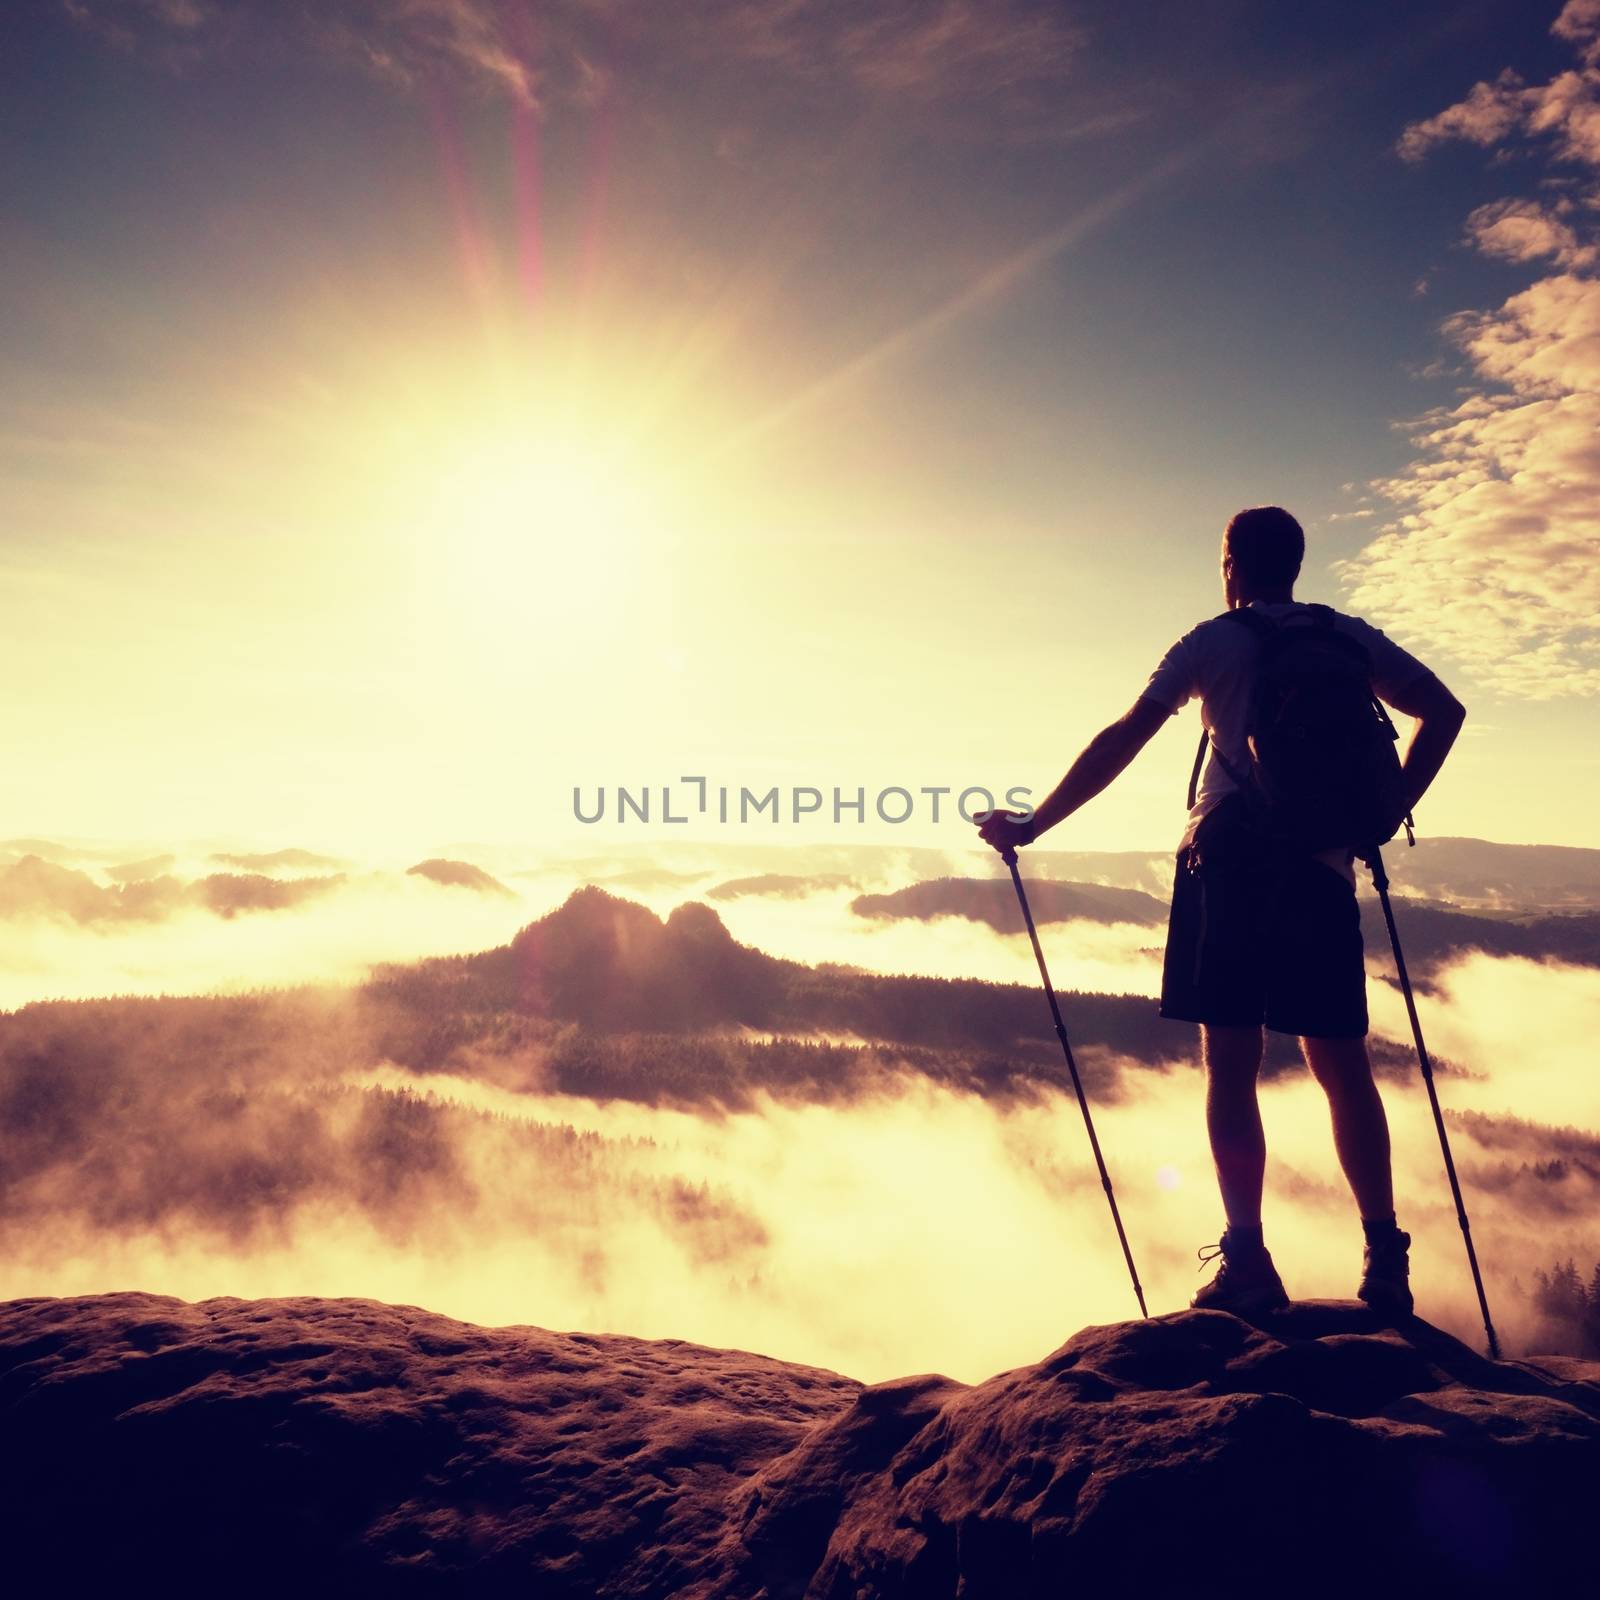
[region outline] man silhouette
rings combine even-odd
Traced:
[[[1288,1297],[1264,1243],[1261,1216],[1266,1148],[1256,1095],[1265,1028],[1297,1035],[1307,1065],[1328,1098],[1337,1153],[1367,1235],[1358,1297],[1387,1314],[1409,1314],[1408,1236],[1395,1223],[1388,1125],[1366,1052],[1367,1008],[1352,848],[1288,858],[1265,851],[1242,818],[1236,775],[1250,770],[1246,727],[1257,632],[1223,616],[1204,621],[1171,646],[1130,711],[1096,735],[1032,816],[995,810],[981,821],[980,835],[998,851],[1029,844],[1111,784],[1165,721],[1197,696],[1211,749],[1178,852],[1162,984],[1161,1015],[1200,1024],[1207,1083],[1206,1121],[1226,1222],[1220,1241],[1199,1254],[1219,1267],[1192,1304],[1251,1313],[1285,1304]],[[1377,696],[1417,721],[1401,761],[1406,799],[1413,806],[1439,772],[1464,720],[1464,707],[1426,666],[1360,618],[1334,612],[1330,622],[1365,647]],[[1292,596],[1305,550],[1299,522],[1278,506],[1242,510],[1228,524],[1222,543],[1221,577],[1226,604],[1294,627],[1313,615]]]

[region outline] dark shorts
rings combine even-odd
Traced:
[[[1269,863],[1249,851],[1223,847],[1207,853],[1202,830],[1199,853],[1180,852],[1177,862],[1164,965],[1160,1010],[1162,1017],[1215,1025],[1262,1026],[1286,1034],[1331,1038],[1364,1038],[1368,1028],[1362,936],[1354,886],[1337,870],[1312,858]]]

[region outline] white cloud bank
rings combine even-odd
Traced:
[[[1465,358],[1471,381],[1461,402],[1427,413],[1410,429],[1420,454],[1402,473],[1375,486],[1401,514],[1342,569],[1354,606],[1463,665],[1478,683],[1501,694],[1540,700],[1600,691],[1600,280],[1593,272],[1600,255],[1600,0],[1570,0],[1551,30],[1574,48],[1580,64],[1543,85],[1530,85],[1512,71],[1474,87],[1462,101],[1404,130],[1398,149],[1410,161],[1451,140],[1541,158],[1547,166],[1535,194],[1509,197],[1473,211],[1466,224],[1466,242],[1491,258],[1544,268],[1547,274],[1494,309],[1450,317],[1443,331]]]

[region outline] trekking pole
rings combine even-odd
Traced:
[[[1148,1318],[1149,1314],[1114,1194],[1112,1185],[1095,1131],[1086,1095],[1069,1041],[1055,992],[1052,985],[1018,868],[1016,852],[1009,848],[1002,852],[1002,858],[1008,865],[1044,986],[1057,1035],[1060,1041],[1082,1114],[1087,1133],[1142,1316]]]
[[[1428,1094],[1487,1337],[1489,1357],[1500,1360],[1499,1340],[1492,1323],[1483,1280],[1436,1090],[1431,1061],[1424,1043],[1412,990],[1389,897],[1389,879],[1378,848],[1374,848],[1367,859],[1386,923],[1423,1078]]]

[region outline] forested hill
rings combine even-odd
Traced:
[[[834,965],[807,966],[735,942],[715,912],[699,902],[680,905],[664,920],[637,903],[586,887],[502,947],[480,953],[378,969],[365,992],[403,1017],[456,1015],[464,1025],[492,1014],[561,1019],[601,1033],[687,1034],[733,1027],[800,1036],[843,1035],[894,1045],[1051,1055],[1058,1051],[1042,995],[1033,987],[912,975],[884,976]],[[1144,996],[1070,995],[1074,1039],[1155,1060],[1185,1057],[1192,1049],[1192,1029],[1157,1018],[1154,1002]]]

